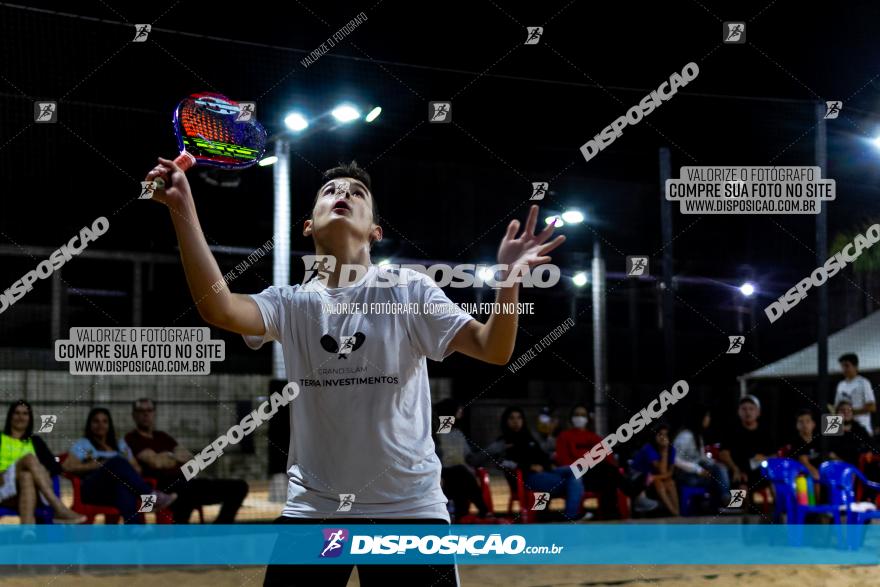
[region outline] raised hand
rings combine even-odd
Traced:
[[[552,258],[547,254],[559,246],[565,241],[566,236],[559,236],[547,243],[555,228],[555,222],[550,224],[536,235],[535,231],[539,209],[537,205],[532,205],[522,233],[516,238],[521,223],[517,220],[512,220],[498,250],[498,263],[507,265],[509,272],[518,267],[524,267],[530,269],[539,265],[550,262]]]

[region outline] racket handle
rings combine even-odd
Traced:
[[[185,151],[182,151],[174,160],[174,162],[184,173],[196,165],[196,160],[192,155]],[[163,177],[157,176],[154,180],[156,183],[157,189],[164,190],[165,186],[165,181]]]

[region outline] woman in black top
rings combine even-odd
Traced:
[[[845,399],[837,403],[836,413],[843,415],[843,434],[839,436],[829,436],[829,445],[831,458],[844,461],[858,467],[860,454],[874,452],[874,448],[871,434],[854,418],[853,409],[851,403]]]

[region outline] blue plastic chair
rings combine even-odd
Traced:
[[[682,484],[677,487],[680,498],[680,512],[683,517],[694,515],[692,506],[695,499],[704,499],[710,497],[710,492],[703,486],[699,485],[695,486]]]
[[[802,524],[807,514],[812,513],[833,513],[832,509],[828,506],[823,505],[805,506],[797,503],[795,481],[800,474],[805,475],[808,483],[808,491],[813,485],[813,481],[807,470],[801,463],[789,458],[768,458],[762,464],[762,473],[773,485],[775,492],[775,513],[778,522],[781,518],[784,513],[788,523]]]
[[[841,461],[829,461],[822,464],[819,469],[822,480],[829,488],[829,499],[832,505],[840,511],[846,511],[848,544],[851,549],[858,548],[863,539],[864,532],[863,525],[872,519],[880,517],[880,511],[875,510],[862,512],[852,511],[852,505],[858,502],[855,496],[855,480],[858,479],[865,487],[880,491],[880,484],[866,479],[863,473],[851,464]]]
[[[45,505],[38,498],[38,504],[34,512],[37,524],[53,524],[54,512],[50,506]],[[19,511],[14,508],[0,506],[0,517],[7,516],[20,516]],[[61,497],[60,486],[60,480],[58,476],[52,476],[53,490],[56,496]]]
[[[840,509],[838,505],[833,504],[802,505],[797,502],[795,481],[800,474],[805,475],[808,486],[808,491],[814,488],[813,480],[806,468],[800,462],[787,458],[770,458],[762,463],[762,473],[773,485],[775,492],[775,521],[780,521],[782,513],[786,514],[786,519],[793,531],[790,535],[790,540],[795,547],[803,544],[803,528],[807,514],[815,513],[831,515],[833,522],[837,529],[837,544],[839,548],[845,548],[846,544],[840,517]]]

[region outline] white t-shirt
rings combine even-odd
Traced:
[[[282,343],[287,379],[300,385],[300,393],[291,404],[291,436],[288,457],[288,499],[282,515],[290,517],[449,518],[440,484],[441,465],[432,439],[431,402],[426,357],[440,362],[448,354],[447,347],[457,333],[472,317],[456,306],[430,278],[410,269],[382,269],[371,265],[364,278],[350,287],[328,288],[317,280],[294,286],[273,286],[252,297],[261,311],[266,330],[265,337],[244,337],[249,347],[256,349],[272,339]],[[434,313],[372,313],[370,304],[398,304],[397,308],[434,309]],[[400,271],[399,278],[409,281],[406,286],[366,287],[380,276],[387,283],[390,273]],[[355,494],[351,510],[337,513],[341,494]],[[357,312],[330,313],[327,307],[344,308],[358,303]],[[437,306],[450,311],[437,313]]]
[[[862,376],[858,375],[850,381],[843,380],[838,383],[835,399],[835,405],[841,400],[846,399],[850,401],[854,409],[863,408],[866,404],[875,402],[875,396],[870,381]],[[873,434],[873,428],[870,414],[861,414],[853,417],[871,434]]]

